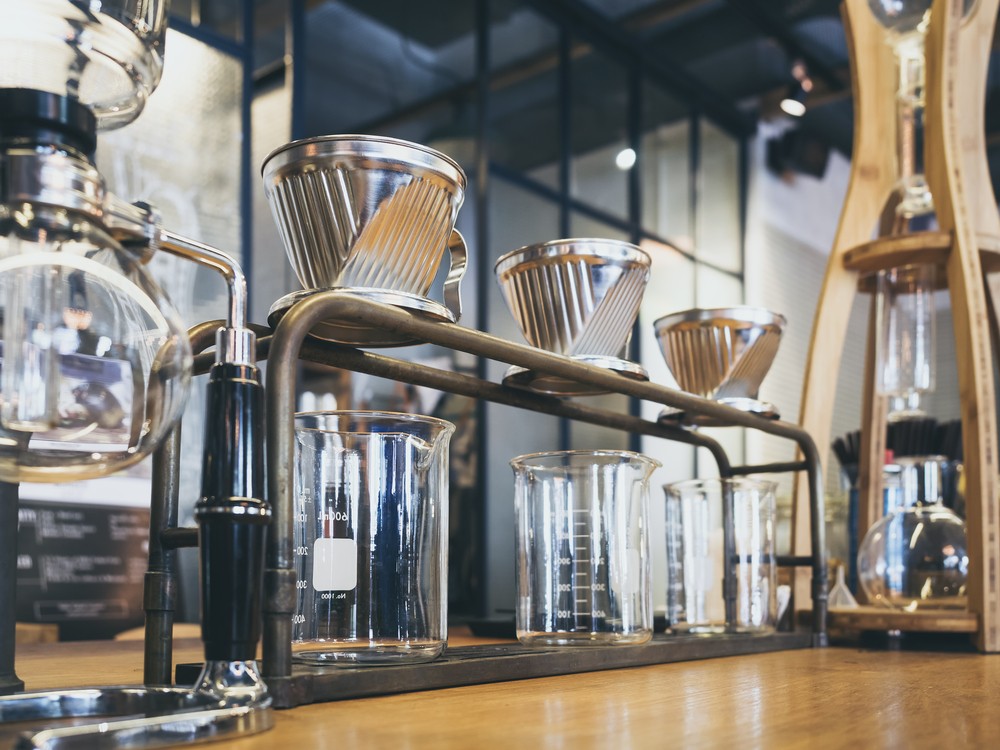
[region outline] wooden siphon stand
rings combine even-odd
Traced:
[[[934,0],[926,40],[925,173],[934,201],[938,230],[871,239],[896,182],[896,64],[887,32],[870,11],[867,0],[845,0],[842,8],[851,57],[855,113],[853,159],[849,185],[814,322],[803,391],[801,424],[819,446],[829,445],[835,392],[850,312],[862,278],[877,271],[915,264],[934,264],[946,282],[952,308],[961,408],[969,564],[967,613],[951,611],[904,612],[866,606],[847,614],[831,613],[830,625],[862,630],[899,630],[973,633],[979,651],[1000,652],[1000,518],[993,338],[997,339],[995,308],[1000,280],[986,275],[1000,269],[1000,223],[987,165],[984,129],[984,108],[986,76],[999,0],[979,0],[963,19],[963,0]],[[882,505],[881,471],[885,447],[887,398],[876,393],[874,305],[864,373],[858,538],[879,518]],[[793,553],[808,554],[810,547],[806,485],[801,477],[796,486],[793,516]],[[809,601],[805,572],[796,583],[796,602]]]

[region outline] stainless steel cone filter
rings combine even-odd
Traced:
[[[419,311],[435,277],[446,248],[451,253],[451,265],[444,293],[448,309],[437,316],[457,320],[461,310],[459,284],[466,265],[466,246],[453,224],[464,198],[466,178],[458,164],[446,156],[426,147],[390,138],[352,135],[337,135],[295,141],[278,148],[265,159],[262,169],[265,192],[291,265],[301,283],[307,290],[339,288],[372,295],[398,294],[403,306]],[[409,305],[406,298],[418,298]]]
[[[535,347],[561,354],[616,357],[623,351],[634,324],[649,275],[650,257],[636,246],[621,241],[598,239],[566,239],[525,247],[502,256],[496,263],[495,272],[503,297],[527,341]]]
[[[759,308],[735,307],[719,309],[693,309],[668,315],[655,321],[654,326],[657,338],[668,367],[682,389],[696,395],[728,403],[736,407],[770,416],[777,416],[772,405],[756,401],[758,390],[776,355],[785,321],[782,315]]]
[[[629,243],[603,239],[565,239],[520,248],[501,257],[496,263],[495,272],[504,299],[527,341],[533,346],[611,369],[629,377],[646,378],[645,371],[637,365],[619,358],[628,341],[649,276],[650,258],[644,251]],[[539,374],[535,390],[558,395],[580,395],[599,392],[552,380]],[[535,375],[515,367],[504,381],[523,387],[532,387]]]

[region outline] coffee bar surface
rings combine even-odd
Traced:
[[[322,703],[276,712],[276,728],[260,735],[212,744],[208,747],[270,750],[275,747],[454,748],[482,747],[583,748],[743,747],[748,748],[879,748],[996,747],[1000,733],[1000,711],[996,711],[995,696],[1000,694],[1000,658],[964,653],[937,653],[830,647],[721,658]],[[117,641],[28,645],[19,649],[17,668],[29,689],[142,682],[142,643]],[[177,641],[176,659],[194,661],[200,657],[200,644],[194,638]],[[498,643],[457,631],[451,634],[450,647]],[[9,747],[11,735],[3,734],[0,744]]]

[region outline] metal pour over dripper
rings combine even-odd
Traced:
[[[293,304],[317,292],[335,290],[393,305],[430,319],[457,322],[461,314],[460,283],[466,268],[466,244],[454,226],[467,182],[461,167],[446,155],[420,145],[386,137],[339,135],[294,141],[273,151],[262,164],[264,188],[292,267],[304,290],[287,295],[273,305],[268,319],[273,326]],[[412,343],[398,334],[374,329],[354,321],[326,320],[310,332],[312,336],[333,342],[370,346],[388,346]],[[450,267],[444,285],[444,305],[427,298],[446,247],[450,254]]]
[[[641,366],[621,358],[632,330],[650,272],[651,257],[634,245],[621,241],[602,239],[563,239],[524,247],[502,256],[495,265],[495,273],[504,299],[527,341],[535,347],[608,369],[635,379],[645,380],[649,377]],[[592,387],[514,366],[504,376],[504,383],[553,395],[590,395],[603,392]]]
[[[778,419],[778,412],[772,404],[757,400],[758,389],[776,355],[785,321],[783,316],[761,308],[745,307],[714,309],[692,309],[665,316],[654,322],[656,336],[667,364],[678,384],[684,391],[769,418]],[[660,420],[689,422],[685,412],[667,408],[660,414]],[[703,425],[710,424],[710,420],[695,417],[690,423]]]

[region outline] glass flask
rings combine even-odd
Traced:
[[[102,0],[98,2],[82,2],[78,0],[0,0],[3,22],[0,26],[0,88],[29,88],[74,98],[92,110],[102,128],[109,129],[127,124],[138,116],[161,77],[169,0]]]
[[[944,456],[899,457],[904,504],[874,524],[863,539],[858,552],[858,573],[860,582],[869,602],[906,610],[929,607],[966,607],[965,587],[968,570],[965,524],[954,512],[942,505],[942,479],[947,460]]]
[[[567,646],[643,644],[652,637],[652,603],[648,533],[648,480],[659,463],[642,455],[624,451],[600,450],[539,453],[514,458],[517,577],[516,629],[519,640],[528,645]]]
[[[94,143],[93,115],[75,100],[42,92],[0,89],[0,172],[6,176],[0,187],[0,362],[0,480],[11,482],[58,482],[100,477],[136,463],[152,451],[181,414],[187,396],[191,367],[191,349],[179,316],[143,264],[146,259],[117,242],[104,227],[105,193],[103,180],[91,161]],[[40,120],[58,110],[59,118]]]
[[[298,414],[295,419],[295,496],[294,555],[298,581],[296,609],[293,618],[293,653],[296,661],[316,665],[348,665],[413,663],[433,660],[442,653],[447,641],[448,446],[455,425],[436,418],[389,412],[336,411]]]
[[[878,271],[876,291],[876,322],[878,333],[876,352],[877,383],[879,392],[890,397],[890,421],[923,416],[920,406],[921,395],[933,391],[935,386],[935,266],[925,264]]]

